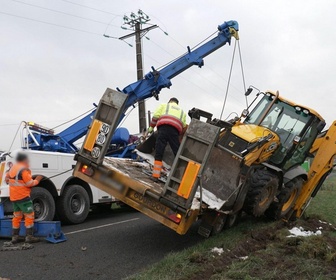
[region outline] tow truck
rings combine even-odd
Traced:
[[[6,173],[13,164],[15,160],[15,154],[21,150],[28,154],[31,164],[31,169],[34,176],[41,175],[44,177],[38,186],[32,189],[32,196],[36,221],[53,221],[55,213],[62,222],[74,224],[81,223],[86,219],[91,207],[106,209],[111,207],[111,203],[118,202],[115,198],[109,194],[71,175],[75,163],[73,158],[78,149],[75,142],[84,136],[95,112],[95,108],[76,122],[60,132],[56,134],[54,130],[43,126],[33,122],[22,122],[21,145],[21,149],[15,150],[10,153],[4,152],[0,155],[0,204],[2,204],[6,214],[13,213],[12,205],[9,200],[9,188],[4,179]],[[126,128],[120,127],[117,130],[109,146],[109,156],[122,157],[132,157],[135,143],[129,143],[130,135]]]

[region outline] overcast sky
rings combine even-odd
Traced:
[[[144,0],[140,1],[48,0],[0,0],[0,137],[0,149],[8,149],[21,120],[32,121],[51,127],[73,118],[92,108],[92,103],[97,103],[106,88],[123,88],[136,80],[135,49],[120,41],[103,37],[103,33],[118,37],[128,33],[121,28],[123,15],[141,9],[151,17],[151,23],[157,24],[170,35],[166,36],[160,29],[152,30],[143,41],[145,73],[149,71],[151,66],[158,67],[182,54],[188,45],[193,46],[214,32],[218,24],[228,20],[237,20],[240,27],[240,41],[247,87],[251,84],[262,90],[279,90],[284,97],[313,108],[323,116],[329,125],[335,117],[336,89],[335,73],[336,63],[335,1],[223,1],[160,1]],[[201,69],[193,67],[172,80],[174,86],[161,92],[160,101],[165,102],[172,96],[179,97],[181,106],[186,110],[196,107],[212,112],[215,117],[219,117],[225,93],[234,44],[225,46],[205,59],[205,66]],[[224,117],[228,116],[232,111],[241,112],[245,104],[242,78],[237,56],[234,63],[233,75]],[[138,132],[137,112],[135,109],[124,124],[132,132]],[[160,104],[154,100],[148,100],[147,109],[152,111]],[[128,39],[129,43],[134,45],[133,39]]]

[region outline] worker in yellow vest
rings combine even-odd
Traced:
[[[162,166],[162,161],[164,153],[167,143],[169,144],[175,156],[176,156],[178,150],[180,145],[179,136],[182,133],[183,129],[186,125],[186,115],[184,111],[179,107],[179,103],[178,99],[174,97],[175,98],[171,98],[167,104],[161,104],[154,113],[148,132],[152,133],[156,125],[158,130],[158,134],[156,142],[155,153],[155,158],[153,172],[152,176],[155,181],[160,177]]]

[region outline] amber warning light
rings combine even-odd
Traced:
[[[83,165],[81,168],[81,172],[86,175],[91,177],[92,175],[93,177],[94,172],[93,168],[88,166],[89,165]]]

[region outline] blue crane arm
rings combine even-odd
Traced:
[[[96,111],[97,110],[94,110],[79,120],[75,123],[68,127],[64,130],[59,133],[58,132],[58,136],[71,146],[74,151],[78,151],[77,150],[76,146],[73,145],[74,142],[78,140],[86,134],[88,130],[88,127],[92,121],[92,119]]]
[[[195,64],[201,68],[204,64],[203,58],[225,45],[227,43],[231,44],[231,37],[238,39],[238,31],[239,29],[237,21],[228,21],[218,26],[218,32],[217,36],[193,50],[191,51],[189,47],[187,53],[166,66],[159,71],[157,71],[152,67],[152,71],[145,75],[143,79],[133,83],[124,88],[122,91],[128,95],[128,100],[126,101],[125,110],[132,106],[137,102],[153,96],[157,98],[162,88],[169,88],[172,84],[170,80]]]
[[[231,43],[231,38],[234,37],[238,40],[238,31],[239,29],[237,21],[228,21],[218,26],[218,34],[212,39],[192,50],[188,47],[188,52],[158,71],[153,68],[144,78],[125,87],[125,88],[121,91],[128,95],[125,107],[125,111],[139,101],[153,96],[157,98],[162,88],[169,88],[172,84],[170,80],[195,64],[201,68],[204,64],[203,58],[225,45]],[[92,119],[95,113],[94,109],[90,114],[84,117],[69,127],[58,134],[72,150],[78,149],[72,144],[86,134]]]

